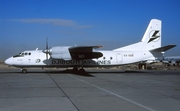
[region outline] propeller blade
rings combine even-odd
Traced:
[[[46,55],[46,59],[48,59],[48,55],[50,52],[49,48],[48,47],[48,38],[46,38],[46,49],[43,50],[43,51]]]
[[[48,59],[48,53],[46,53],[46,59]]]
[[[46,50],[48,50],[48,38],[46,38]]]
[[[48,36],[46,39],[46,59],[48,59],[48,51],[49,53],[48,48]]]

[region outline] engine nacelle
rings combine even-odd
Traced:
[[[50,54],[51,58],[56,59],[70,60],[72,59],[70,54],[69,51],[69,46],[58,46],[56,47],[52,47],[50,50]]]

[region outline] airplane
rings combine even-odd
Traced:
[[[172,66],[170,65],[175,66],[180,64],[180,56],[171,56],[167,57],[164,57],[162,61],[165,66]]]
[[[161,46],[161,20],[156,19],[152,19],[149,24],[143,36],[141,41],[133,44],[111,50],[99,50],[97,49],[102,47],[100,46],[57,46],[49,48],[48,47],[48,43],[46,39],[46,49],[42,50],[35,49],[37,50],[24,51],[20,53],[5,60],[5,64],[12,66],[21,68],[22,72],[23,73],[27,73],[27,69],[25,68],[33,68],[31,67],[40,68],[53,67],[60,68],[64,68],[73,67],[73,72],[85,72],[84,67],[107,67],[118,66],[128,64],[137,63],[141,63],[145,62],[149,60],[156,60],[163,57],[162,51],[163,52],[164,52],[176,46],[177,45],[173,45]]]

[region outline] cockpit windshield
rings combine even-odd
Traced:
[[[17,57],[23,57],[28,55],[32,55],[31,54],[30,52],[22,52],[17,55],[13,56],[14,58]]]

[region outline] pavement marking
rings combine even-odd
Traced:
[[[68,100],[69,98],[69,100],[72,104],[77,110],[78,111],[80,111],[78,108],[73,102],[70,98],[64,91],[53,78],[50,74],[48,74],[51,79],[56,85],[64,94],[67,98]]]
[[[88,82],[78,78],[71,75],[69,75],[69,76],[78,80],[85,83],[97,88],[111,94],[117,97],[132,103],[136,105],[141,107],[150,111],[156,111],[152,109],[143,105],[132,100],[126,98],[122,96],[112,92],[100,87]]]

